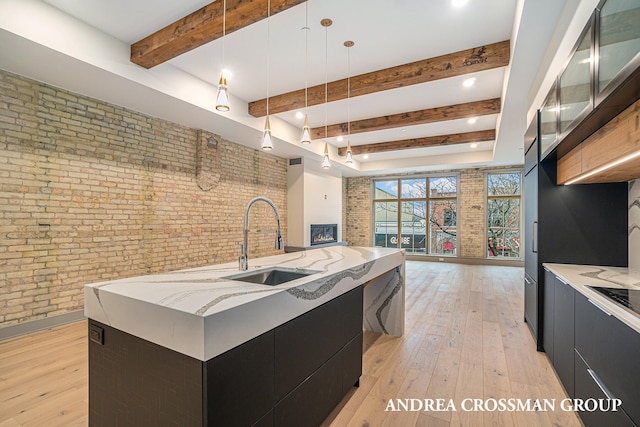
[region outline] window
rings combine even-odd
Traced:
[[[513,258],[521,258],[520,241],[521,206],[521,190],[522,174],[518,172],[487,173],[487,222],[488,226],[487,257]]]
[[[456,255],[456,230],[457,176],[443,176],[441,177],[416,177],[400,179],[374,181],[374,214],[375,246],[404,248],[409,253],[420,254]]]

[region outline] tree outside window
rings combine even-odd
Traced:
[[[521,213],[521,190],[522,174],[518,172],[502,172],[498,173],[487,173],[487,180],[487,253],[487,257],[521,258],[521,242],[520,235]]]
[[[410,253],[455,255],[457,246],[456,237],[456,227],[457,177],[453,176],[444,177],[424,177],[374,181],[374,213],[375,246],[404,248]]]

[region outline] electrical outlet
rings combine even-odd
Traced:
[[[90,340],[100,345],[104,345],[104,329],[96,325],[92,324],[91,323],[89,330],[89,336]]]
[[[437,259],[440,261],[444,261],[444,258],[441,257]]]

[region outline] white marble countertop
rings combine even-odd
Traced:
[[[562,280],[570,285],[585,296],[600,305],[610,313],[633,329],[640,333],[640,316],[636,315],[612,301],[603,295],[589,288],[588,286],[600,287],[619,288],[640,289],[640,271],[632,271],[626,268],[616,267],[563,264],[545,263],[542,265]]]
[[[85,316],[99,322],[203,361],[208,360],[328,301],[399,266],[404,270],[405,250],[382,248],[334,246],[325,248],[279,255],[249,260],[249,272],[276,266],[291,269],[317,270],[317,273],[275,286],[248,283],[223,278],[241,273],[236,262],[90,284],[85,286]]]

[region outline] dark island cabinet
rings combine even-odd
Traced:
[[[363,320],[363,285],[352,290],[210,360],[203,362],[89,319],[89,425],[93,427],[104,426],[137,427],[146,425],[163,426],[256,426],[260,427],[310,426],[319,425],[353,386],[357,385],[362,371]]]
[[[583,295],[577,292],[575,300],[575,391],[576,397],[603,397],[622,399],[622,410],[636,425],[640,424],[640,395],[639,391],[640,377],[640,334],[626,325]],[[625,424],[617,420],[625,420],[621,412],[580,413],[586,426],[617,425],[634,425],[630,423]],[[601,424],[602,419],[609,420]]]

